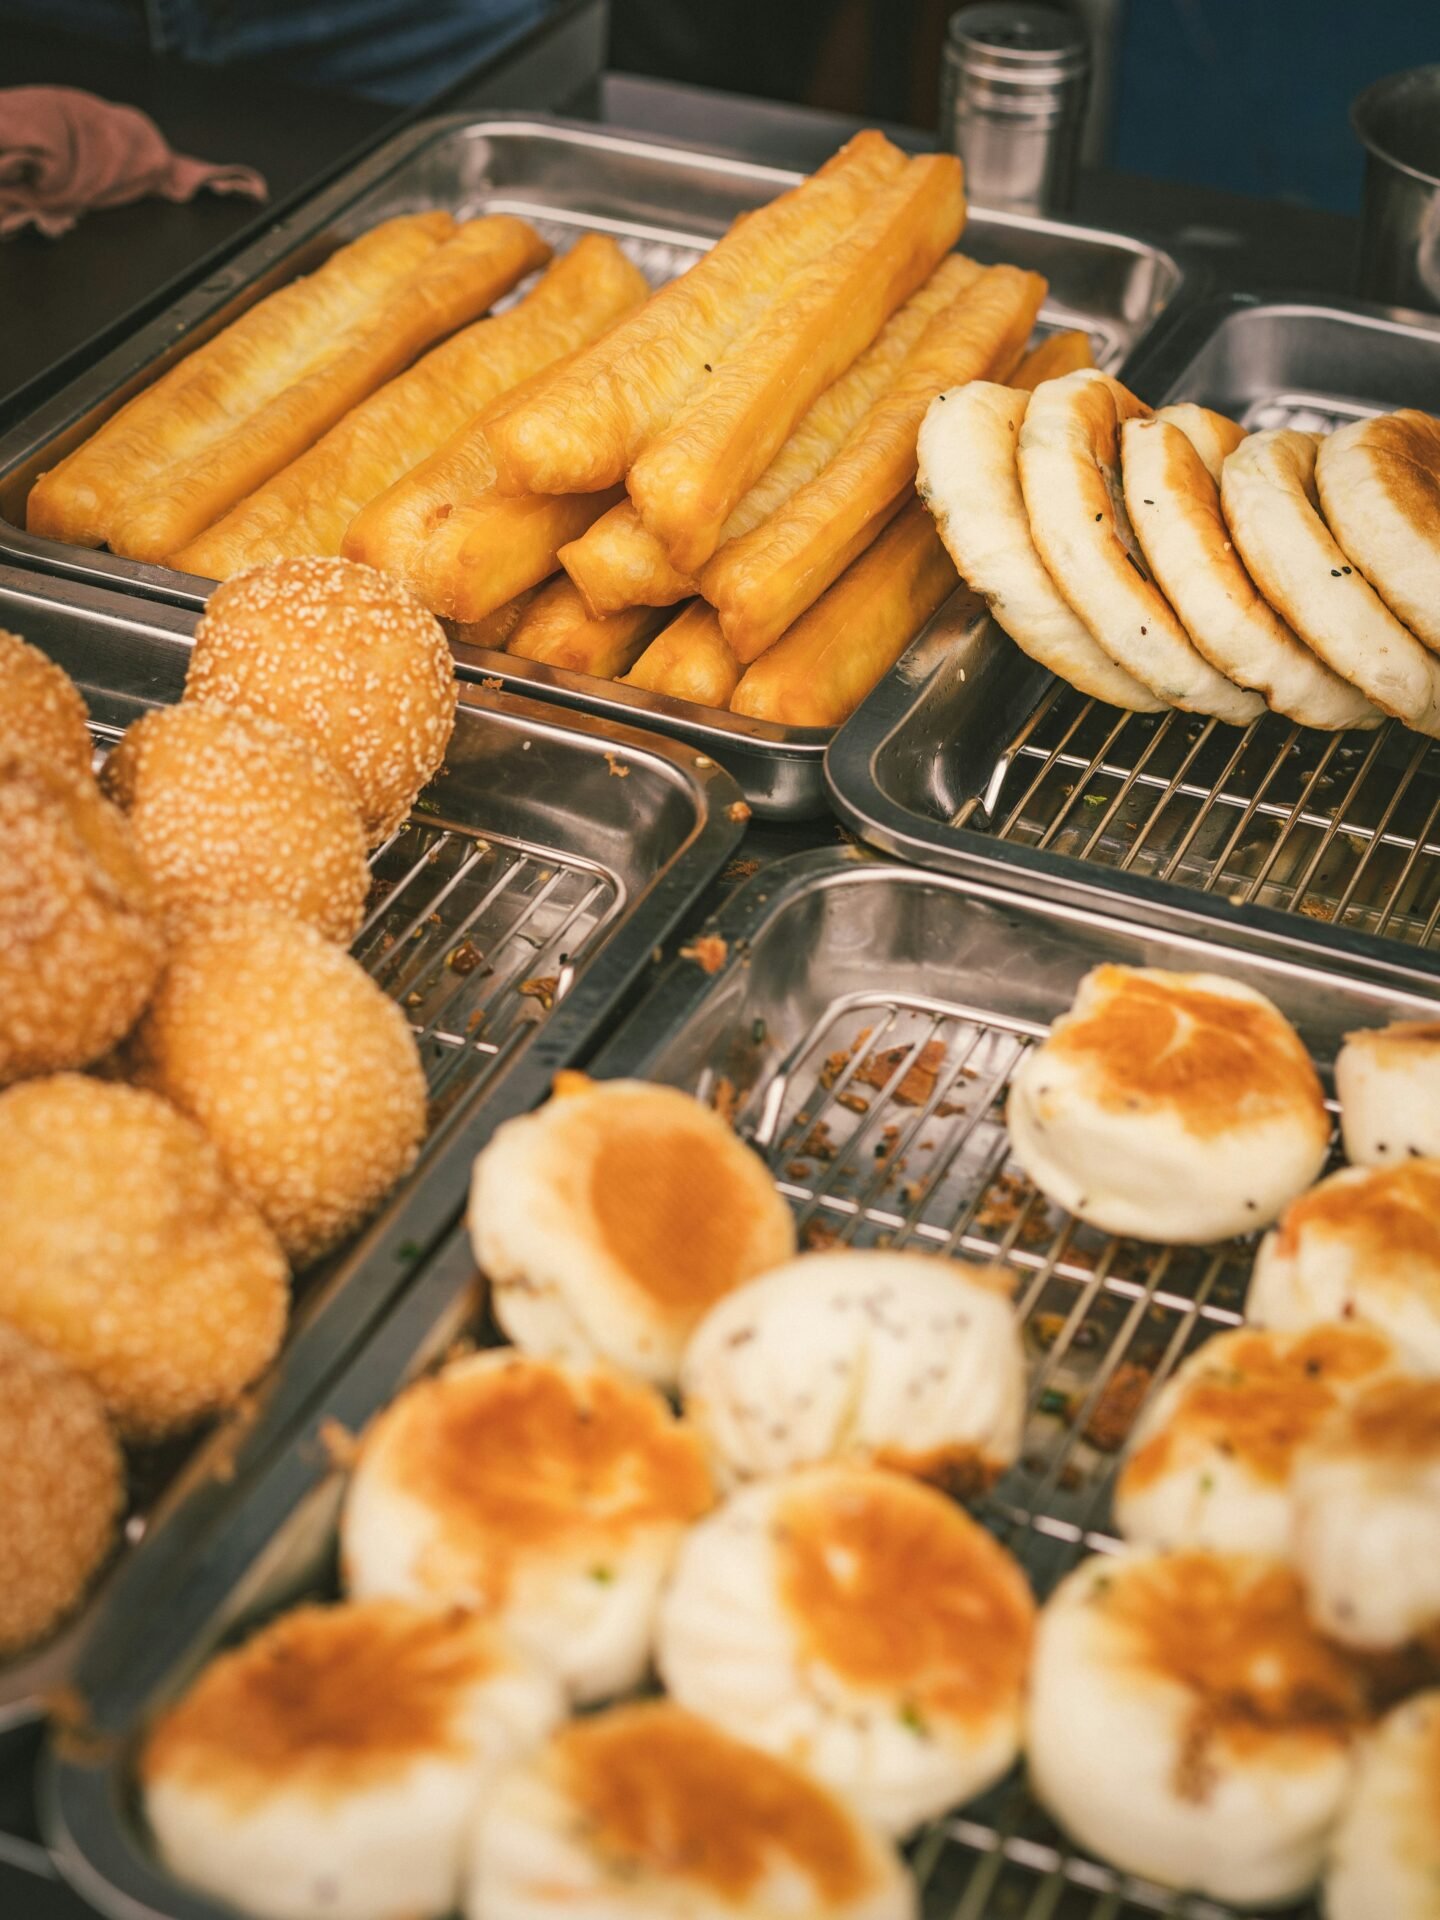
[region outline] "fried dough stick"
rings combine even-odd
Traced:
[[[478,622],[525,590],[556,571],[559,549],[582,536],[598,516],[617,503],[619,490],[567,495],[504,495],[492,486],[440,523],[420,549],[406,578],[427,607],[441,617],[463,623]]]
[[[697,599],[689,605],[658,634],[624,678],[622,683],[719,710],[728,707],[742,672],[721,631],[717,615],[706,603]]]
[[[868,409],[893,384],[906,357],[931,321],[978,279],[984,269],[964,256],[952,254],[939,264],[926,283],[888,321],[870,347],[812,405],[765,472],[731,514],[723,529],[722,543],[738,538],[766,519],[798,489],[817,475]],[[601,614],[635,604],[670,605],[697,593],[699,583],[673,566],[662,544],[646,529],[628,498],[597,520],[586,535],[560,550],[560,561],[580,589],[592,613]]]
[[[732,712],[785,725],[812,727],[837,726],[851,714],[958,584],[958,575],[923,504],[917,500],[908,505],[871,546],[743,676],[731,700]]]
[[[825,255],[790,274],[770,307],[734,342],[725,359],[635,460],[625,484],[641,518],[680,571],[693,572],[714,553],[730,515],[762,474],[812,402],[871,344],[888,318],[920,287],[954,244],[965,221],[961,164],[950,154],[935,154],[912,160],[896,181],[878,192],[850,232]]]
[[[666,617],[662,609],[634,608],[596,620],[589,615],[577,590],[567,578],[561,577],[537,595],[513,631],[506,650],[510,657],[522,658],[605,679],[617,678],[632,666]]]
[[[1067,330],[1050,335],[1027,353],[1011,375],[1007,384],[1016,389],[1033,392],[1044,381],[1095,365],[1089,336],[1081,330]]]
[[[907,166],[906,157],[878,132],[859,133],[811,178],[739,220],[697,264],[655,294],[644,309],[531,396],[494,420],[487,429],[499,481],[506,491],[570,492],[599,491],[620,483],[639,452],[768,305],[793,270],[831,249],[861,215],[873,195]]]
[[[1006,378],[1027,340],[1047,287],[1042,277],[1003,265],[988,269],[967,293],[930,323],[891,389],[870,409],[823,472],[757,528],[716,555],[701,572],[701,590],[718,611],[725,634],[738,659],[748,665],[777,640],[866,547],[907,501],[916,475],[918,430],[931,400],[942,390],[978,377]]]
[[[507,377],[514,356],[505,351],[506,340],[524,332],[526,323],[513,314],[474,321],[355,407],[317,443],[170,558],[169,565],[220,581],[245,568],[282,558],[338,554],[345,531],[357,512],[431,453],[481,407],[514,382]],[[491,279],[477,297],[485,307],[550,258],[551,249],[527,223],[505,214],[475,223],[474,244],[488,254]]]
[[[455,221],[445,212],[431,212],[387,221],[336,252],[317,271],[269,295],[139,393],[63,461],[38,479],[27,503],[27,528],[34,534],[87,547],[104,545],[117,518],[159,473],[207,448],[289,386],[338,333],[373,311],[455,232]]]

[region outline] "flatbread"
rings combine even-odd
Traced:
[[[1321,446],[1316,465],[1316,484],[1322,510],[1336,541],[1393,613],[1429,648],[1440,652],[1440,420],[1416,410],[1405,410],[1376,419],[1357,422],[1334,433]]]
[[[1246,430],[1224,415],[1194,403],[1184,402],[1159,409],[1156,417],[1181,430],[1194,448],[1218,489],[1224,460],[1246,438]]]

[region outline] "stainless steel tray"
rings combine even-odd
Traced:
[[[499,1121],[536,1103],[557,1069],[581,1057],[674,924],[717,871],[742,830],[725,816],[738,791],[725,774],[687,749],[485,689],[466,687],[446,768],[426,791],[410,821],[372,856],[374,885],[354,954],[407,1009],[419,1041],[431,1092],[432,1129],[417,1167],[354,1243],[299,1279],[292,1330],[279,1360],[238,1414],[198,1438],[131,1458],[134,1502],[122,1549],[79,1615],[57,1639],[0,1670],[0,1731],[44,1711],[45,1696],[68,1681],[88,1639],[113,1615],[145,1619],[149,1594],[215,1522],[232,1483],[267,1457],[458,1213],[475,1149]],[[27,637],[66,666],[84,690],[101,750],[146,706],[179,698],[195,614],[175,608],[150,609],[77,582],[61,608],[0,567],[0,625]],[[447,960],[463,941],[478,947],[488,964],[461,974]]]
[[[1008,1161],[1002,1102],[1016,1061],[1072,998],[1080,975],[1101,960],[1214,969],[1260,986],[1296,1021],[1326,1078],[1345,1030],[1434,1011],[1424,998],[1313,957],[1294,958],[1254,932],[1236,949],[984,885],[829,850],[790,857],[747,883],[709,927],[727,942],[727,961],[714,976],[678,960],[592,1065],[599,1076],[639,1075],[734,1103],[739,1127],[769,1159],[810,1243],[887,1244],[1012,1268],[1031,1360],[1025,1457],[994,1491],[984,1517],[1017,1550],[1042,1593],[1084,1551],[1114,1549],[1108,1512],[1115,1439],[1099,1426],[1129,1389],[1131,1412],[1202,1339],[1240,1320],[1251,1257],[1246,1243],[1182,1250],[1108,1238],[1047,1206]],[[52,1747],[42,1793],[47,1836],[76,1888],[111,1916],[218,1920],[219,1909],[179,1887],[152,1858],[128,1783],[133,1737],[221,1641],[303,1594],[333,1590],[333,1540],[341,1477],[329,1465],[318,1408],[293,1446],[235,1504],[227,1530],[162,1597],[150,1619],[94,1648],[81,1677],[101,1748]],[[1200,1917],[1220,1910],[1143,1887],[1069,1849],[1015,1778],[921,1836],[912,1850],[928,1920],[1115,1920],[1152,1911]],[[355,1431],[417,1371],[443,1356],[458,1337],[488,1338],[465,1234],[454,1234],[328,1394],[323,1413]],[[820,1128],[832,1143],[828,1160],[812,1146]]]
[[[876,847],[951,872],[1005,871],[1015,884],[1064,887],[1073,896],[1110,897],[1141,913],[1190,905],[1229,930],[1251,924],[1323,944],[1347,956],[1385,957],[1417,973],[1440,973],[1440,746],[1392,723],[1376,733],[1318,734],[1270,714],[1243,733],[1187,714],[1127,715],[1085,698],[1022,655],[970,594],[961,594],[836,736],[826,764],[833,799],[843,818]],[[1440,323],[1360,305],[1230,300],[1181,316],[1132,371],[1149,400],[1193,399],[1258,428],[1292,423],[1313,430],[1406,403],[1440,413]]]
[[[202,606],[210,584],[188,575],[36,538],[24,532],[24,504],[33,481],[167,366],[283,282],[315,267],[334,247],[386,217],[438,204],[462,216],[504,211],[526,217],[560,249],[586,231],[613,233],[657,286],[686,268],[739,215],[794,184],[800,175],[658,141],[635,139],[551,119],[455,117],[425,123],[394,138],[76,380],[0,442],[0,556],[66,580],[84,579],[178,605]],[[1179,291],[1182,272],[1167,252],[1135,239],[1057,222],[975,210],[962,243],[982,260],[1007,259],[1045,273],[1052,286],[1041,327],[1084,326],[1103,365],[1119,368]],[[740,779],[752,806],[769,815],[799,817],[825,811],[822,765],[829,730],[787,728],[756,722],[471,648],[456,648],[462,673],[491,678],[575,707],[664,731],[721,758]]]

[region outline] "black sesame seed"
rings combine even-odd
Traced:
[[[1097,523],[1101,521],[1103,517],[1102,513],[1097,512],[1094,518]]]
[[[1342,570],[1343,574],[1348,575],[1352,574],[1353,568],[1348,565],[1343,565]]]
[[[1340,570],[1331,568],[1331,576],[1337,578],[1341,577]]]

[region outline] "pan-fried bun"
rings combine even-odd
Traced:
[[[0,1660],[44,1637],[73,1609],[112,1544],[124,1497],[124,1465],[98,1393],[86,1379],[0,1322],[0,1563]]]
[[[686,1350],[680,1382],[688,1418],[704,1439],[723,1485],[831,1459],[875,1463],[917,1475],[962,1496],[983,1492],[1019,1454],[1024,1420],[1025,1362],[1018,1324],[1003,1278],[916,1253],[847,1250],[801,1256],[727,1295],[705,1316]]]
[[[917,1887],[895,1851],[851,1807],[787,1759],[763,1753],[666,1701],[648,1701],[570,1723],[533,1761],[510,1772],[483,1806],[474,1832],[466,1920],[663,1920],[917,1920]]]
[[[1299,1453],[1366,1382],[1400,1367],[1399,1351],[1385,1334],[1359,1323],[1334,1321],[1297,1332],[1239,1328],[1214,1337],[1189,1358],[1142,1414],[1133,1432],[1115,1493],[1115,1519],[1120,1532],[1131,1541],[1165,1548],[1198,1547],[1289,1556],[1293,1481]]]
[[[288,1309],[288,1275],[281,1251],[260,1217],[224,1179],[216,1152],[196,1126],[162,1099],[134,1087],[66,1074],[24,1083],[0,1097],[0,1317],[89,1377],[126,1436],[159,1438],[231,1405],[276,1352]]]
[[[1391,1712],[1362,1747],[1354,1786],[1334,1836],[1325,1884],[1324,1910],[1328,1920],[1435,1920],[1435,1892],[1440,1876],[1440,1688],[1411,1697]]]
[[[1391,1168],[1342,1168],[1293,1202],[1258,1250],[1247,1303],[1247,1316],[1258,1324],[1286,1330],[1302,1328],[1321,1320],[1358,1320],[1382,1329],[1399,1345],[1413,1366],[1440,1375],[1440,1160],[1414,1160]]]
[[[1262,1228],[1318,1176],[1326,1155],[1331,1130],[1320,1083],[1299,1036],[1271,1002],[1254,989],[1224,977],[1105,965],[1084,976],[1071,1012],[1056,1021],[1047,1040],[1027,1053],[1012,1078],[1007,1114],[1012,1151],[1032,1180],[1055,1202],[1109,1232],[1195,1245]]]
[[[92,751],[85,703],[73,681],[57,663],[18,635],[0,628],[0,758],[14,751],[39,759],[44,765],[86,775],[91,771]]]
[[[1394,616],[1336,542],[1319,511],[1314,472],[1320,436],[1290,430],[1253,433],[1226,459],[1221,486],[1224,515],[1237,550],[1261,594],[1311,651],[1376,706],[1423,733],[1440,737],[1440,664]]]
[[[151,712],[130,728],[104,766],[102,785],[124,810],[163,911],[179,920],[212,906],[267,904],[310,924],[328,938],[348,943],[359,927],[370,882],[355,789],[306,738],[260,715],[235,712],[206,702],[190,701]]]
[[[1370,1650],[1396,1649],[1440,1631],[1440,1379],[1394,1375],[1370,1384],[1335,1413],[1299,1460],[1295,1477],[1294,1560],[1305,1586],[1309,1613],[1319,1630],[1342,1644]]]
[[[662,1609],[657,1655],[660,1673],[672,1697],[740,1738],[804,1764],[888,1832],[899,1834],[986,1789],[1006,1772],[1017,1755],[1035,1602],[1016,1560],[942,1493],[911,1478],[873,1467],[824,1466],[749,1484],[693,1530],[682,1548]]]
[[[1342,1134],[1348,1159],[1355,1165],[1381,1166],[1415,1158],[1440,1158],[1440,1021],[1396,1022],[1385,1028],[1363,1030],[1348,1034],[1336,1060],[1335,1081],[1340,1104]]]
[[[1349,1787],[1352,1750],[1366,1713],[1359,1673],[1308,1624],[1299,1583],[1287,1566],[1261,1556],[1137,1551],[1087,1560],[1060,1584],[1040,1616],[1025,1743],[1031,1780],[1041,1801],[1079,1843],[1144,1879],[1245,1906],[1288,1903],[1302,1895],[1319,1875],[1327,1840]]]
[[[918,490],[960,575],[987,603],[994,618],[1022,651],[1089,696],[1132,711],[1154,711],[1164,703],[1110,658],[1057,589],[1034,547],[1019,480],[1015,451],[1031,395],[990,382],[974,381],[936,397],[927,411],[918,439]]]
[[[121,813],[100,795],[91,777],[20,754],[0,754],[0,1079],[0,1085],[25,1076],[87,1065],[109,1051],[133,1025],[151,992],[162,961],[162,936],[152,888]]]
[[[413,1608],[392,1600],[293,1610],[208,1665],[180,1701],[160,1716],[144,1744],[139,1766],[145,1812],[164,1862],[183,1882],[262,1920],[406,1920],[451,1912],[461,1891],[465,1847],[472,1815],[503,1768],[538,1744],[561,1718],[562,1700],[554,1680],[516,1657],[490,1623],[461,1609]]]
[[[1316,461],[1316,486],[1327,524],[1351,563],[1360,570],[1392,613],[1432,650],[1440,651],[1440,420],[1411,408],[1378,418],[1356,421],[1323,440]]]
[[[500,1128],[474,1164],[469,1219],[477,1260],[490,1280],[495,1317],[518,1346],[543,1355],[581,1361],[598,1356],[657,1385],[674,1385],[685,1343],[704,1312],[729,1290],[791,1257],[795,1250],[794,1220],[762,1160],[710,1109],[676,1089],[628,1080],[586,1086]]]
[[[1304,725],[1328,730],[1377,726],[1383,717],[1363,695],[1333,672],[1294,635],[1258,592],[1238,557],[1222,514],[1219,488],[1190,433],[1203,436],[1207,417],[1218,423],[1211,436],[1223,446],[1230,423],[1199,408],[1186,407],[1188,429],[1164,417],[1128,419],[1121,429],[1126,510],[1156,581],[1174,607],[1196,647],[1226,676],[1258,692],[1271,708]],[[1237,442],[1244,434],[1232,427]]]
[[[1194,449],[1214,484],[1219,487],[1224,460],[1246,438],[1246,430],[1224,415],[1191,402],[1182,402],[1160,408],[1154,417],[1181,431]]]
[[[710,1507],[713,1492],[700,1443],[652,1388],[601,1368],[568,1367],[506,1349],[465,1359],[404,1392],[367,1432],[347,1494],[341,1530],[342,1571],[351,1594],[473,1606],[497,1620],[525,1652],[558,1671],[572,1697],[588,1703],[633,1688],[646,1674],[660,1590],[685,1527]]]
[[[370,567],[340,558],[318,557],[276,561],[231,578],[216,589],[198,626],[185,697],[257,711],[307,736],[354,783],[369,843],[378,844],[401,824],[421,790],[442,764],[455,720],[456,688],[450,649],[440,625],[402,584]]]
[[[1147,417],[1149,411],[1112,377],[1088,368],[1044,384],[1032,397],[1018,439],[1018,470],[1032,537],[1050,577],[1105,652],[1166,704],[1212,715],[1231,724],[1245,725],[1265,710],[1255,693],[1237,687],[1201,655],[1144,566],[1122,495],[1120,429],[1125,419]]]

